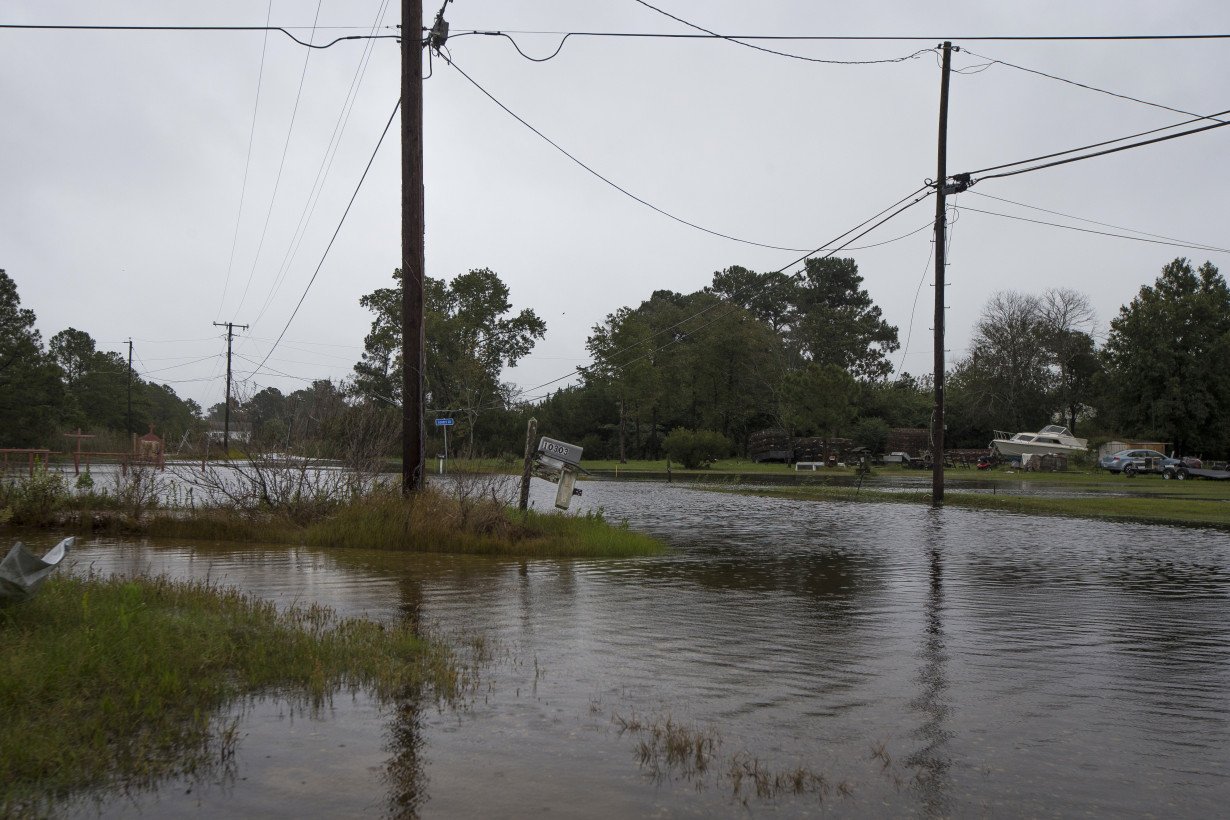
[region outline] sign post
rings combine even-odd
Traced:
[[[435,426],[443,428],[444,442],[444,459],[441,463],[441,473],[443,473],[444,462],[448,460],[448,432],[450,427],[454,425],[454,418],[437,418],[435,421]]]

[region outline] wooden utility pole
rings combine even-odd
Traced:
[[[127,397],[127,417],[126,421],[127,427],[127,433],[130,435],[134,432],[132,424],[132,378],[133,372],[132,368],[133,354],[133,343],[131,338],[127,341],[128,349]]]
[[[942,68],[938,136],[938,153],[936,185],[935,245],[934,372],[934,407],[932,423],[932,451],[933,469],[932,506],[942,506],[944,498],[944,450],[945,428],[944,404],[945,360],[945,310],[946,244],[947,126],[952,44],[946,40],[942,45]]]
[[[227,327],[227,360],[226,383],[226,393],[224,409],[224,458],[229,458],[229,422],[231,402],[232,362],[232,343],[234,327],[238,327],[244,330],[248,329],[248,325],[236,325],[230,322],[224,323],[213,322],[214,326]]]
[[[529,418],[527,425],[527,431],[523,465],[523,470],[520,487],[518,509],[525,512],[528,508],[529,494],[533,463],[534,445],[537,429],[536,418]]]
[[[403,371],[402,376],[403,494],[409,495],[422,489],[424,481],[424,380],[425,358],[424,307],[425,232],[423,167],[422,30],[422,0],[402,0],[401,44],[402,89],[401,104],[402,174],[402,213]]]

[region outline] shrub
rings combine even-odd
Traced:
[[[671,459],[680,462],[686,469],[695,469],[709,466],[713,462],[729,454],[731,447],[729,440],[719,432],[708,430],[692,431],[677,427],[663,440],[662,447]]]
[[[41,526],[51,523],[57,513],[65,507],[69,497],[64,479],[60,474],[48,471],[46,466],[38,466],[28,479],[14,481],[8,484],[0,495],[0,510],[8,521],[15,524]]]
[[[861,418],[854,426],[850,436],[855,443],[866,447],[873,453],[885,453],[889,431],[889,426],[887,422],[880,418],[875,417]]]

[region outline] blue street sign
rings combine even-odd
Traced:
[[[450,426],[454,425],[454,418],[438,418],[434,421],[436,426]]]

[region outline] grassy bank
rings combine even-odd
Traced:
[[[189,514],[164,515],[152,513],[136,528],[143,534],[160,537],[260,543],[291,543],[316,547],[529,557],[624,557],[659,554],[666,548],[660,541],[622,525],[609,524],[601,515],[568,516],[511,510],[499,503],[488,501],[467,505],[437,493],[427,492],[407,501],[394,494],[380,494],[341,505],[333,512],[303,526],[274,513],[245,517],[226,510],[205,510]]]
[[[0,634],[5,648],[0,671],[0,810],[6,816],[45,813],[51,801],[102,789],[141,788],[173,775],[207,774],[230,760],[238,737],[235,725],[221,719],[222,707],[246,695],[275,692],[300,705],[318,705],[337,690],[369,690],[382,700],[418,689],[450,701],[464,690],[467,679],[444,649],[423,642],[406,628],[338,617],[319,606],[295,608],[280,614],[272,604],[202,583],[143,578],[134,580],[56,576],[30,602],[0,609]]]
[[[44,472],[29,479],[0,485],[0,531],[44,527],[77,532],[346,548],[497,555],[516,557],[622,557],[662,553],[665,545],[651,537],[606,521],[600,513],[577,516],[517,511],[507,503],[507,483],[499,476],[458,476],[438,487],[429,487],[407,499],[386,483],[375,481],[348,483],[334,472],[323,482],[296,470],[262,468],[220,479],[216,471],[202,480],[214,482],[213,502],[182,501],[189,494],[180,486],[169,493],[154,474],[143,475],[111,492],[72,493],[60,475]]]
[[[975,493],[947,490],[944,498],[947,506],[1028,514],[1189,526],[1212,526],[1230,531],[1230,488],[1208,485],[1193,489],[1199,497],[1150,496],[1143,494],[1128,496],[1098,495],[1065,496],[1059,495],[1024,495],[999,492],[995,494]],[[741,494],[806,500],[853,501],[868,503],[902,503],[931,504],[931,491],[887,492],[879,489],[819,486],[791,486],[787,487],[753,487],[724,490]]]

